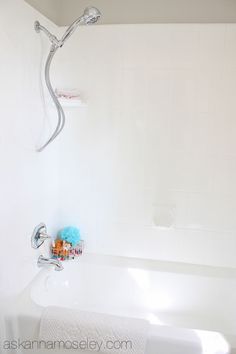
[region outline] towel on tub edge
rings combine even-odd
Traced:
[[[149,322],[145,320],[128,318],[104,314],[69,309],[57,307],[46,307],[42,314],[40,326],[40,340],[47,342],[60,342],[60,348],[70,349],[69,347],[75,351],[83,353],[88,352],[114,354],[145,354],[146,343],[148,335]]]

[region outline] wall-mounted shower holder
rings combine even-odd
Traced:
[[[45,240],[50,239],[52,238],[47,234],[47,229],[45,224],[43,223],[41,223],[35,227],[33,233],[31,237],[31,245],[33,249],[37,249],[43,244]]]
[[[40,32],[40,25],[39,21],[35,21],[34,26],[35,31],[38,33]]]

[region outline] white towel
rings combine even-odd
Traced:
[[[61,341],[66,344],[67,348],[73,343],[73,349],[79,350],[85,352],[94,352],[114,354],[145,354],[146,343],[148,334],[149,323],[144,320],[127,318],[103,314],[75,310],[56,307],[48,307],[43,312],[40,327],[40,339],[47,342],[52,341]]]

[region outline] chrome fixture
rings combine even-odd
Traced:
[[[47,233],[47,229],[45,223],[41,223],[37,226],[36,226],[31,237],[31,242],[32,248],[37,249],[43,244],[46,239],[53,239]],[[40,255],[37,262],[38,267],[44,267],[42,266],[50,265],[54,266],[56,271],[60,271],[64,269],[63,268],[62,264],[59,260],[55,259],[46,258],[42,255]]]
[[[31,244],[32,248],[37,249],[43,244],[46,239],[51,239],[51,235],[50,237],[47,233],[47,229],[45,224],[44,223],[40,223],[40,224],[36,226],[31,237]]]
[[[55,259],[45,258],[45,257],[41,255],[40,257],[39,255],[38,261],[37,263],[38,267],[42,267],[50,265],[54,266],[54,267],[56,271],[60,271],[64,269],[61,262],[59,260]]]
[[[97,8],[93,7],[89,7],[85,9],[84,14],[73,22],[68,28],[60,40],[37,21],[35,22],[34,27],[36,32],[39,33],[40,31],[44,32],[51,42],[51,46],[50,51],[48,57],[46,61],[45,72],[45,79],[46,85],[53,101],[57,110],[58,116],[58,122],[55,130],[52,135],[46,143],[37,150],[39,152],[43,151],[60,133],[63,129],[65,124],[65,114],[61,105],[57,97],[54,92],[53,88],[51,84],[50,75],[50,66],[53,58],[57,50],[63,46],[65,42],[73,33],[79,25],[84,25],[93,24],[97,22],[101,16],[100,12]]]

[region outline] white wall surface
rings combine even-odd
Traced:
[[[220,266],[236,266],[235,250],[236,172],[236,84],[236,25],[155,25],[99,26],[80,28],[58,53],[53,66],[53,78],[56,87],[79,88],[88,104],[87,108],[66,109],[67,121],[65,129],[59,138],[42,154],[35,153],[35,145],[43,131],[49,132],[48,123],[45,127],[44,114],[39,85],[39,70],[41,58],[41,39],[33,30],[33,21],[38,18],[54,32],[61,32],[22,0],[0,1],[0,40],[1,44],[0,69],[1,84],[0,91],[0,148],[0,160],[1,164],[0,185],[1,205],[0,209],[1,231],[0,293],[7,294],[19,291],[30,280],[37,270],[35,264],[38,253],[30,248],[30,235],[34,226],[41,221],[46,222],[51,233],[70,223],[79,226],[85,239],[87,251],[109,254]],[[42,38],[44,57],[48,50],[48,41]]]
[[[87,250],[95,252],[221,266],[236,266],[235,250],[236,246],[236,99],[236,26],[232,25],[143,25],[103,26],[80,28],[61,50],[54,68],[55,81],[58,87],[78,87],[88,102],[88,108],[67,110],[67,124],[60,143],[60,184],[61,221],[65,224],[76,223],[80,225],[87,243]]]
[[[35,225],[42,221],[47,222],[52,229],[55,224],[57,199],[57,180],[58,174],[56,170],[56,153],[53,147],[45,154],[39,154],[35,152],[35,146],[41,135],[44,119],[39,87],[39,74],[41,51],[41,43],[40,38],[33,30],[34,21],[39,18],[50,28],[56,30],[52,25],[22,0],[0,1],[0,41],[1,45],[0,66],[0,77],[1,81],[0,92],[0,196],[1,200],[0,213],[0,232],[1,248],[0,271],[0,295],[9,294],[20,290],[30,280],[37,270],[36,266],[37,252],[32,250],[30,246],[30,236]]]

